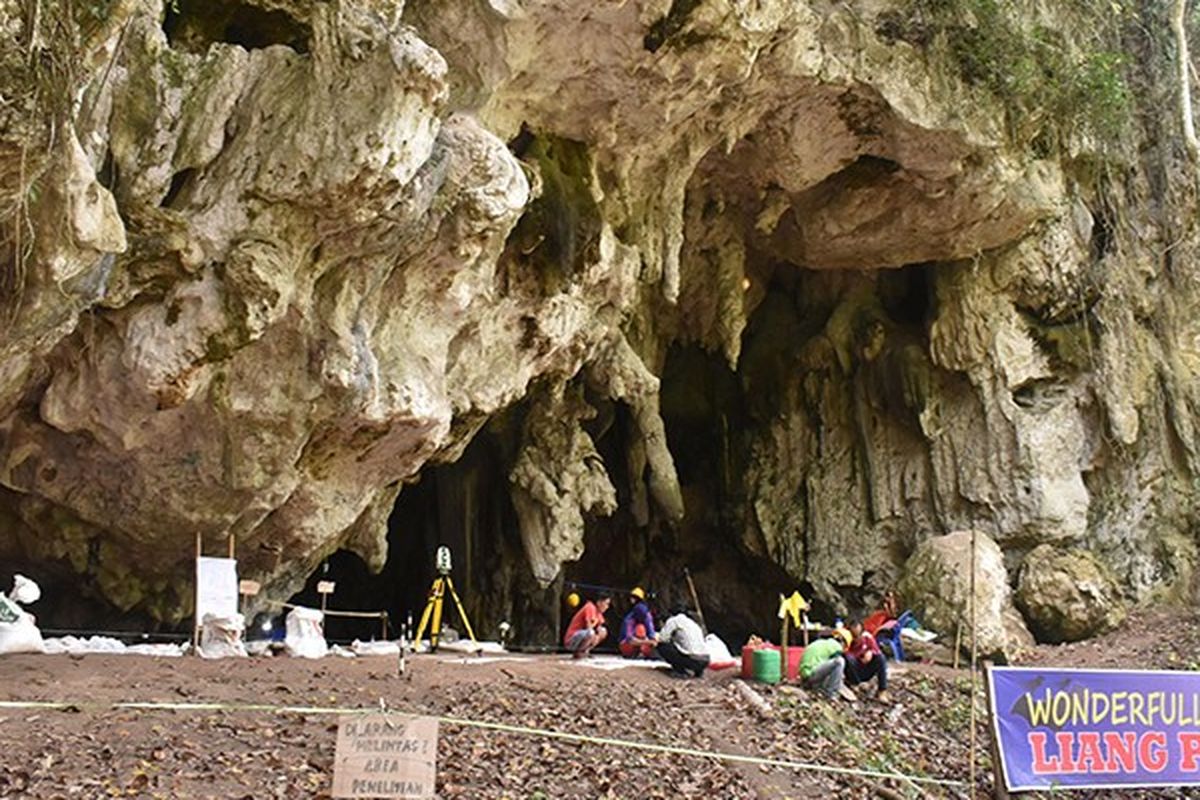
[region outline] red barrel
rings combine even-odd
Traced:
[[[754,646],[746,645],[742,648],[741,669],[741,677],[748,680],[752,679],[753,675],[752,664],[752,655],[754,650],[758,648]]]
[[[786,680],[796,682],[799,678],[799,666],[802,659],[804,648],[803,646],[795,646],[789,645],[788,650],[788,662],[786,672]]]

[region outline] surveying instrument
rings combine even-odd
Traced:
[[[472,628],[450,577],[452,567],[450,548],[444,545],[437,548],[435,562],[438,575],[434,580],[413,643],[414,648],[419,646],[426,628],[432,617],[432,626],[430,630],[430,649],[432,653],[437,650],[441,633],[444,598],[447,590],[454,602],[467,633],[473,643],[477,643]]]

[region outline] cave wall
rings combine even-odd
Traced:
[[[970,527],[993,535],[1015,576],[1026,553],[1046,541],[1091,549],[1115,571],[1129,601],[1187,597],[1196,554],[1194,486],[1197,347],[1194,202],[1172,131],[1160,122],[1131,122],[1122,148],[1075,129],[1053,146],[1013,127],[1011,111],[923,37],[911,4],[636,0],[613,4],[519,0],[229,0],[216,5],[115,0],[94,13],[38,18],[16,0],[1,1],[13,35],[0,54],[10,103],[0,126],[4,277],[0,361],[0,557],[72,569],[117,609],[175,620],[188,612],[191,538],[236,538],[243,571],[277,596],[291,595],[332,552],[349,549],[376,571],[388,561],[387,521],[399,496],[428,469],[456,462],[485,425],[506,413],[500,462],[519,530],[486,594],[548,637],[560,612],[545,612],[569,564],[637,537],[619,577],[678,576],[654,561],[725,552],[737,565],[709,558],[700,578],[734,610],[755,567],[769,565],[771,591],[797,581],[835,608],[871,602],[924,538]],[[1015,22],[1061,33],[1066,53],[1078,52],[1076,5],[1010,8]],[[677,355],[690,347],[707,366],[690,370]],[[688,392],[708,393],[707,408],[688,411]],[[713,441],[693,454],[687,432]]]

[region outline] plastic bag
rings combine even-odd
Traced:
[[[709,668],[718,670],[734,666],[736,662],[732,655],[723,641],[714,634],[711,633],[706,636],[705,642],[709,657]]]
[[[323,634],[323,615],[320,610],[302,607],[295,607],[287,614],[285,644],[288,655],[315,659],[324,657],[329,650]]]
[[[12,590],[8,594],[9,598],[22,605],[28,605],[39,600],[41,596],[40,586],[31,579],[17,573],[14,577]]]

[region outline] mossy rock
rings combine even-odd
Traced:
[[[928,539],[921,544],[907,562],[898,588],[903,601],[913,611],[924,626],[940,634],[942,642],[952,646],[957,628],[961,626],[963,647],[970,647],[972,622],[971,593],[972,535],[971,531],[959,531],[947,535]],[[974,561],[975,581],[975,599],[974,610],[978,647],[981,655],[1009,662],[1034,641],[1011,603],[1011,594],[1002,551],[993,539],[983,532],[976,532]]]
[[[1126,607],[1114,576],[1091,552],[1080,549],[1064,549],[1043,543],[1026,556],[1021,570],[1016,600],[1036,637],[1043,642],[1069,642],[1089,638],[1114,629],[1126,618]]]

